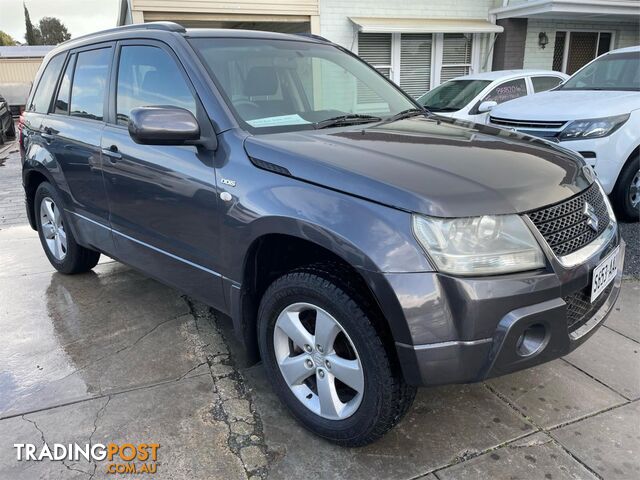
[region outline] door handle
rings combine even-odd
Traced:
[[[54,138],[51,128],[48,127],[47,126],[41,134],[41,137],[47,141],[49,142],[53,140]]]
[[[122,154],[118,151],[118,147],[116,145],[112,145],[108,148],[102,148],[102,154],[108,157],[109,157],[109,159],[112,163],[116,163],[118,159],[122,159]]]

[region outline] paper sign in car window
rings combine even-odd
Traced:
[[[305,124],[312,123],[295,114],[290,115],[286,115],[247,120],[247,123],[254,127],[266,127],[275,126],[292,125]]]

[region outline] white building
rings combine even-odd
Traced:
[[[535,68],[554,69],[571,73],[603,51],[640,43],[639,33],[640,3],[636,0],[412,0],[404,2],[384,0],[121,0],[119,24],[160,20],[175,21],[187,26],[261,29],[293,33],[310,33],[320,35],[355,52],[397,83],[411,95],[418,96],[448,79],[469,73],[496,69],[519,68]]]

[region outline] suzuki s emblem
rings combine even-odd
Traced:
[[[598,227],[599,221],[595,209],[592,205],[587,202],[585,202],[583,211],[583,215],[587,218],[586,222],[589,227],[596,232],[598,231]]]

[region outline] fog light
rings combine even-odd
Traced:
[[[518,355],[525,357],[530,356],[538,352],[544,347],[546,335],[546,328],[541,324],[535,324],[530,326],[522,333],[517,342],[516,349]]]

